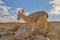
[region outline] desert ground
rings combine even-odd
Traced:
[[[37,34],[35,36],[29,37],[25,39],[15,39],[15,37],[9,36],[10,34],[14,34],[14,32],[12,32],[12,30],[9,30],[9,29],[15,29],[15,30],[13,30],[13,31],[16,31],[17,30],[17,28],[19,29],[20,28],[20,26],[24,26],[25,27],[26,25],[27,29],[30,31],[31,29],[28,28],[27,26],[31,26],[23,23],[11,22],[12,23],[4,22],[4,23],[3,22],[2,23],[0,23],[0,40],[48,40],[46,37],[43,37],[41,35],[39,36],[39,34]],[[48,22],[49,28],[53,31],[58,34],[58,40],[60,40],[60,21],[51,21],[51,22]],[[18,31],[19,33],[20,31],[24,31],[25,29],[23,30],[23,28],[20,31]],[[11,32],[10,34],[6,34],[8,33]],[[19,38],[20,36],[17,37],[16,38]],[[27,36],[30,35],[29,34]],[[26,33],[26,32],[23,32]],[[16,27],[16,28],[15,27]],[[7,35],[8,35],[8,36]]]

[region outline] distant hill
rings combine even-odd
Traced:
[[[57,30],[60,30],[60,21],[52,21],[48,23],[51,24],[49,25],[53,27]]]
[[[49,27],[50,27],[54,28],[58,35],[59,40],[60,40],[60,21],[52,21],[50,22],[49,23]]]

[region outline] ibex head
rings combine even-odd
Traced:
[[[19,17],[16,19],[20,20],[20,19],[25,17],[24,13],[23,15],[24,10],[21,8],[17,8],[18,16]]]

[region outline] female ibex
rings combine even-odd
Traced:
[[[23,14],[24,10],[20,8],[18,11],[18,18],[16,19],[20,20],[22,17],[26,22],[27,23],[31,25],[33,25],[32,30],[32,32],[36,31],[37,28],[34,26],[38,23],[46,24],[45,25],[45,30],[48,29],[47,22],[48,14],[46,12],[42,11],[35,12],[31,14],[28,16],[26,16]]]

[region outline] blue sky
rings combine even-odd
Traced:
[[[49,11],[49,10],[51,7],[52,6],[47,3],[51,0],[3,0],[5,3],[5,5],[10,6],[14,9],[17,8],[21,7],[22,8],[26,11],[32,12],[40,10],[44,10]]]
[[[5,5],[9,7],[11,7],[11,9],[9,9],[10,12],[15,10],[17,8],[22,8],[26,11],[31,13],[34,12],[39,11],[43,11],[50,12],[52,6],[53,5],[48,3],[52,0],[1,0],[5,3],[2,5]],[[47,19],[52,20],[60,20],[60,15],[49,15],[49,18]],[[10,15],[14,14],[15,13],[10,13]]]

